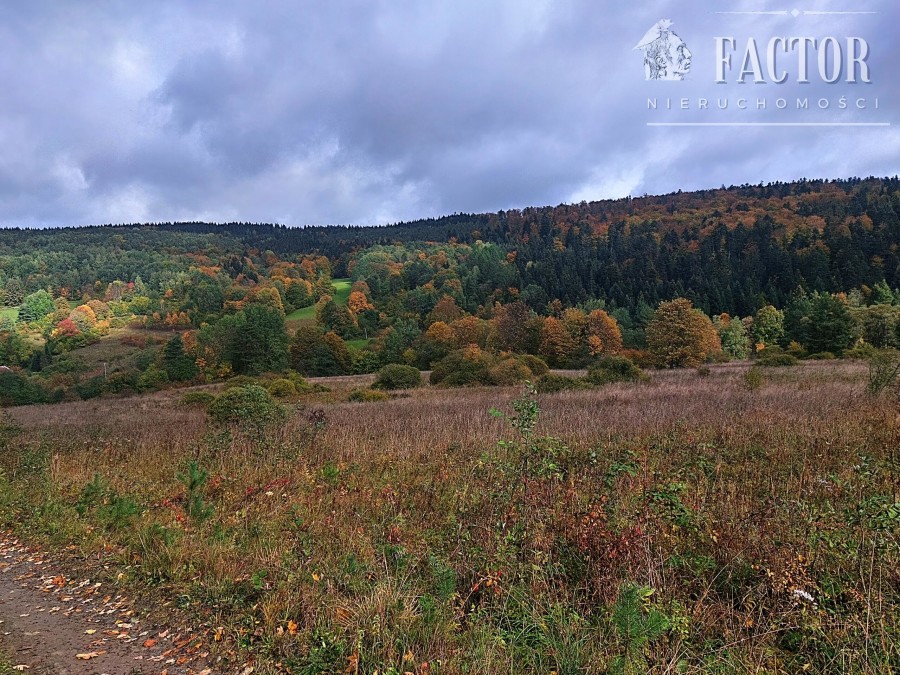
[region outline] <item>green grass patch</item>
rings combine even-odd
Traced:
[[[310,305],[310,306],[296,310],[286,316],[286,321],[291,322],[313,321],[315,318],[315,305]]]
[[[18,317],[18,308],[14,307],[10,308],[2,307],[4,308],[0,308],[0,320],[7,318],[11,318],[14,322]]]
[[[346,305],[351,291],[352,281],[348,278],[333,280],[333,285],[336,290],[334,297],[335,302],[339,305]],[[296,310],[286,316],[286,321],[291,322],[309,322],[315,320],[315,305],[312,305]]]
[[[346,344],[350,349],[361,350],[367,347],[372,340],[371,338],[368,339],[362,338],[358,339],[345,341]]]

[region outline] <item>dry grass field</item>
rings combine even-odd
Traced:
[[[202,408],[182,405],[173,393],[12,409],[0,428],[0,520],[19,535],[82,559],[103,561],[116,583],[197,616],[215,631],[214,648],[227,657],[254,658],[258,672],[458,673],[709,672],[898,672],[900,664],[900,410],[895,399],[867,395],[865,366],[848,362],[810,362],[794,368],[765,369],[762,382],[748,382],[743,364],[654,373],[650,382],[536,396],[539,414],[517,388],[456,390],[427,387],[382,402],[342,403],[360,380],[331,381],[332,393],[302,399],[286,426],[261,432],[214,426]],[[518,398],[519,424],[490,415],[492,407],[507,411]],[[533,435],[522,421],[538,415]]]

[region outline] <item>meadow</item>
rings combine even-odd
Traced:
[[[80,561],[101,561],[112,583],[195,617],[214,632],[213,648],[227,659],[253,657],[257,673],[773,672],[889,673],[900,669],[900,417],[896,398],[866,394],[867,367],[859,362],[823,362],[757,370],[751,379],[744,363],[653,373],[649,382],[533,396],[519,387],[454,390],[426,387],[369,403],[347,403],[347,394],[372,378],[328,378],[329,392],[308,393],[293,403],[291,419],[279,426],[216,426],[201,406],[183,404],[181,391],[10,409],[0,425],[0,519],[6,528]]]
[[[306,322],[311,322],[315,320],[316,312],[315,304],[299,309],[289,314],[285,318],[286,322],[291,326]],[[348,278],[343,279],[336,279],[332,281],[335,290],[334,301],[339,305],[346,305],[351,291],[352,281]]]

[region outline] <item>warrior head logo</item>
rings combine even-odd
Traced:
[[[671,29],[672,21],[667,19],[661,19],[650,29],[636,46],[635,49],[642,50],[644,58],[645,76],[647,80],[683,80],[686,74],[690,71],[692,55],[685,42],[675,33]]]

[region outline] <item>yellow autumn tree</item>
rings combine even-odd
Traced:
[[[540,352],[542,356],[546,358],[549,364],[557,367],[566,365],[576,350],[577,344],[562,321],[553,317],[548,317],[543,322],[541,334]]]
[[[704,362],[709,355],[721,349],[718,333],[711,321],[703,312],[693,307],[691,301],[684,298],[679,298],[672,301],[661,303],[647,327],[646,332],[649,350],[659,366],[668,368],[681,367],[695,367]]]

